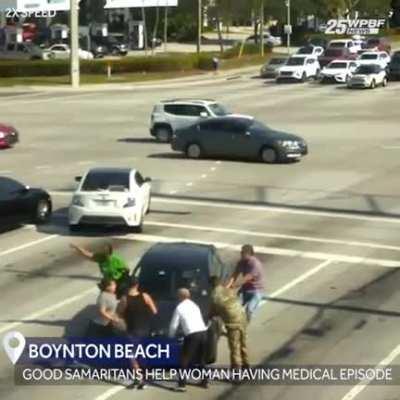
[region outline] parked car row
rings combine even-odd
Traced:
[[[381,71],[387,77],[381,82],[386,84],[389,79],[398,79],[400,76],[400,52],[394,52],[392,58],[387,52],[378,50],[372,51],[366,51],[360,54],[354,53],[349,56],[348,50],[338,49],[329,47],[321,56],[315,56],[320,52],[320,48],[315,47],[315,53],[312,46],[308,46],[299,49],[297,53],[289,57],[275,57],[269,60],[260,70],[260,76],[263,78],[269,78],[276,79],[277,82],[290,81],[299,81],[304,82],[312,78],[318,79],[323,83],[346,83],[360,66],[375,65],[379,67]]]

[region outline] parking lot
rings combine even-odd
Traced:
[[[31,186],[42,186],[52,194],[55,213],[50,224],[39,227],[28,226],[1,234],[0,255],[2,306],[0,334],[17,327],[25,336],[56,336],[78,333],[96,297],[97,268],[77,257],[68,246],[72,241],[94,247],[105,240],[112,240],[119,252],[127,258],[132,268],[148,247],[159,241],[192,241],[216,244],[227,262],[234,264],[242,243],[253,243],[265,266],[267,299],[249,328],[249,346],[253,364],[263,364],[273,359],[275,363],[332,364],[337,363],[376,365],[382,362],[393,363],[398,352],[398,294],[395,289],[398,281],[398,231],[400,216],[398,175],[400,146],[398,104],[400,82],[372,91],[350,91],[339,85],[320,85],[314,82],[289,85],[259,79],[253,72],[205,80],[201,85],[192,83],[122,87],[103,91],[6,93],[0,97],[3,119],[20,129],[20,145],[0,153],[0,174],[13,177]],[[214,159],[188,160],[171,150],[169,145],[155,142],[148,133],[150,113],[157,101],[167,98],[210,98],[210,94],[235,112],[253,115],[272,127],[301,135],[308,142],[310,154],[298,163],[267,165],[260,163]],[[153,179],[152,211],[146,220],[143,234],[132,234],[122,230],[88,231],[71,236],[67,228],[66,211],[75,185],[74,178],[94,166],[132,166]],[[38,398],[126,399],[132,396],[149,399],[159,394],[166,398],[177,395],[161,387],[150,386],[145,392],[133,392],[122,385],[71,386],[63,392],[57,387],[26,387],[13,385],[12,368],[2,352],[0,360],[0,398],[5,399]],[[273,399],[318,398],[343,400],[376,399],[377,388],[364,386],[242,387],[215,383],[209,390],[209,397],[244,397]],[[379,398],[397,399],[394,385],[379,389]],[[223,340],[218,362],[222,365],[228,361],[226,344]],[[189,388],[190,397],[204,398],[204,389]],[[331,309],[327,305],[341,305]]]

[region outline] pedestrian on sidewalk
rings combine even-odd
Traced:
[[[241,257],[231,278],[226,286],[228,288],[235,288],[240,287],[239,292],[242,298],[242,303],[246,310],[247,320],[250,321],[255,311],[260,304],[263,298],[264,286],[264,268],[262,263],[255,255],[253,245],[247,244],[241,247]]]
[[[227,333],[228,344],[230,352],[231,368],[249,368],[249,363],[247,345],[247,322],[246,313],[237,295],[236,291],[223,286],[219,278],[213,275],[210,279],[211,292],[210,295],[210,318],[215,317],[221,318],[225,326]]]
[[[114,280],[117,285],[116,294],[119,299],[127,289],[129,277],[129,269],[126,262],[118,255],[114,253],[112,244],[108,243],[103,246],[100,252],[93,252],[85,248],[75,244],[70,245],[71,248],[77,251],[77,253],[85,258],[98,264],[100,270],[103,278]]]
[[[184,337],[183,348],[182,346],[180,365],[183,370],[197,364],[200,368],[204,368],[206,363],[207,341],[207,327],[204,322],[200,309],[196,303],[192,301],[190,291],[186,288],[179,288],[177,294],[179,303],[174,312],[170,323],[169,332],[169,337],[175,337],[179,326],[182,329]],[[181,376],[179,376],[177,391],[186,391],[186,380]],[[201,387],[208,388],[208,383],[207,379],[203,379],[201,383]]]

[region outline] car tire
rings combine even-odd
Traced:
[[[276,150],[270,147],[263,147],[260,152],[260,158],[263,163],[273,164],[274,163],[278,162],[279,158],[278,154]]]
[[[307,81],[307,76],[305,72],[304,71],[301,78],[301,82],[304,83]]]
[[[171,141],[172,135],[172,131],[170,127],[166,126],[160,126],[155,128],[155,136],[157,141],[161,143],[168,143]]]
[[[37,204],[36,206],[34,218],[34,222],[37,224],[43,224],[47,222],[50,218],[52,210],[51,204],[50,200],[46,199],[40,199]]]
[[[314,78],[316,80],[318,80],[320,76],[321,71],[320,70],[319,68],[316,72],[316,74]]]
[[[345,82],[347,85],[350,80],[350,75],[346,75]]]
[[[382,87],[386,87],[388,83],[388,79],[386,77],[383,79],[382,86]]]
[[[375,89],[376,85],[376,83],[375,79],[373,79],[370,86],[370,89]]]
[[[186,149],[186,157],[192,159],[199,159],[202,157],[203,153],[202,149],[200,145],[196,143],[192,143],[188,145]]]

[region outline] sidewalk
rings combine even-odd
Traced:
[[[180,86],[193,86],[205,84],[212,82],[220,82],[237,78],[244,74],[249,74],[258,73],[260,66],[252,66],[224,71],[220,71],[216,74],[213,72],[206,72],[185,77],[179,78],[160,80],[147,81],[142,83],[138,82],[130,83],[119,83],[91,84],[83,85],[78,89],[74,89],[69,86],[62,86],[58,85],[50,86],[16,86],[0,87],[0,94],[6,92],[20,93],[29,91],[36,92],[85,92],[108,91],[122,90],[147,89],[164,88]]]

